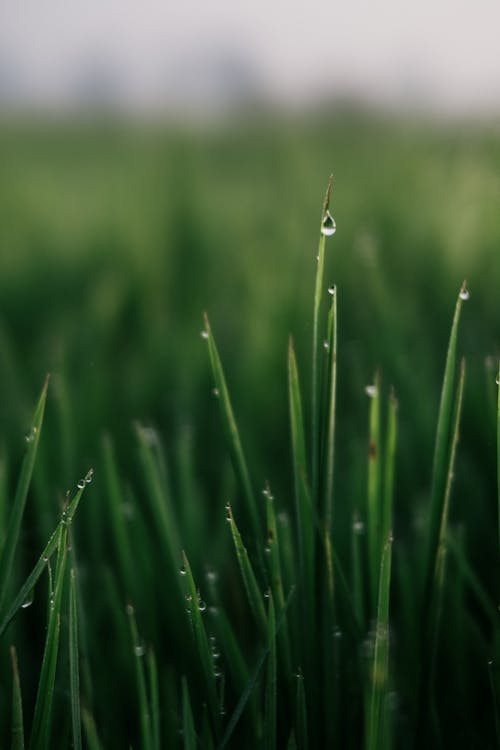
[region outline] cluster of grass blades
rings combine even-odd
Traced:
[[[268,482],[260,492],[252,479],[215,338],[206,315],[203,330],[232,468],[227,485],[232,495],[218,501],[219,514],[211,525],[211,542],[202,537],[209,525],[198,523],[203,511],[188,442],[182,447],[176,483],[171,478],[159,437],[151,427],[135,425],[141,487],[124,481],[111,437],[103,439],[99,464],[103,503],[100,515],[90,514],[92,523],[102,524],[108,559],[99,569],[102,598],[79,586],[79,563],[72,540],[72,522],[92,471],[78,483],[75,495],[66,497],[60,520],[23,584],[14,574],[24,512],[41,433],[48,383],[44,385],[35,413],[16,492],[3,538],[0,562],[0,635],[4,647],[17,639],[15,625],[45,570],[49,576],[43,653],[30,712],[23,699],[22,641],[10,650],[12,677],[11,748],[16,749],[132,747],[153,750],[167,747],[198,748],[340,748],[443,747],[458,735],[442,722],[443,678],[451,650],[445,648],[443,628],[456,616],[465,635],[451,640],[460,669],[488,647],[492,663],[484,665],[483,683],[490,684],[485,727],[465,734],[467,745],[474,736],[485,747],[499,739],[496,651],[499,644],[496,607],[467,557],[463,540],[449,522],[465,377],[465,361],[457,365],[459,322],[463,304],[469,295],[465,282],[459,291],[449,341],[437,424],[430,497],[424,523],[411,540],[409,530],[398,533],[398,518],[404,514],[397,491],[398,400],[377,370],[366,390],[368,433],[358,472],[366,479],[363,492],[337,493],[335,452],[337,385],[337,288],[325,284],[328,245],[336,228],[330,209],[332,182],[330,178],[321,215],[314,300],[310,399],[305,399],[292,337],[288,349],[288,392],[291,446],[290,477],[293,495],[277,501]],[[478,645],[462,658],[456,651],[470,635]],[[500,394],[498,404],[498,504],[500,512]],[[468,605],[470,598],[485,624],[479,632]],[[219,571],[202,568],[210,558],[219,561]],[[467,670],[458,688],[466,690]],[[106,636],[100,629],[101,618],[106,619]],[[446,571],[453,564],[453,579]]]

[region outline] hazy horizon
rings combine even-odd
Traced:
[[[279,2],[268,5],[262,0],[240,6],[223,0],[197,5],[162,3],[157,0],[147,0],[139,5],[129,0],[67,4],[59,0],[18,2],[7,2],[0,9],[0,104],[4,108],[62,109],[74,106],[101,105],[130,111],[185,110],[196,113],[253,100],[284,107],[302,107],[319,102],[350,99],[382,107],[407,107],[440,114],[500,114],[500,57],[498,53],[499,5],[486,0],[475,3],[444,0],[417,6],[389,0],[375,5],[362,0],[338,5],[314,1],[302,6]]]

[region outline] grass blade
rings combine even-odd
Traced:
[[[496,382],[498,386],[497,418],[497,472],[498,494],[498,522],[499,544],[500,548],[500,363]]]
[[[46,567],[54,551],[58,548],[59,540],[59,534],[62,527],[71,524],[86,486],[92,479],[93,473],[91,469],[87,474],[84,480],[80,481],[78,489],[68,508],[64,513],[58,525],[50,537],[43,551],[30,574],[16,596],[0,622],[0,638],[11,621],[33,590],[36,584]]]
[[[229,502],[226,507],[232,535],[237,557],[245,588],[249,604],[263,641],[265,641],[267,634],[267,620],[262,595],[245,547],[242,541],[240,533],[236,524],[234,518]]]
[[[204,680],[208,703],[215,732],[218,733],[220,721],[216,685],[215,668],[202,617],[199,591],[197,590],[187,555],[183,551],[182,555],[187,591],[186,598],[188,615],[190,620],[193,636],[200,664],[201,672]]]
[[[182,677],[182,716],[183,738],[183,744],[184,750],[196,750],[197,743],[196,740],[196,734],[188,687],[186,678]]]
[[[309,600],[306,605],[307,611],[312,614],[312,593],[314,589],[314,517],[310,492],[308,487],[304,430],[298,373],[292,338],[289,342],[288,371],[289,381],[289,399],[293,468],[295,489],[297,530],[298,536],[302,595]]]
[[[161,746],[160,723],[160,709],[159,690],[158,669],[155,654],[151,648],[147,653],[147,658],[149,682],[149,691],[151,707],[151,719],[152,741],[152,747],[156,750],[160,750]]]
[[[259,513],[251,483],[231,402],[222,365],[211,329],[207,315],[205,313],[203,335],[207,342],[212,372],[219,397],[223,426],[234,469],[241,487],[245,503],[245,512],[251,525],[255,540],[260,539],[262,534]]]
[[[308,750],[309,745],[307,719],[307,709],[304,685],[304,678],[300,670],[297,676],[296,711],[296,727],[295,731],[296,747],[300,750]]]
[[[443,506],[445,500],[447,470],[448,464],[447,458],[450,442],[456,360],[458,328],[463,299],[466,289],[465,280],[457,298],[450,336],[445,367],[439,410],[434,454],[431,499],[427,536],[428,542],[426,560],[426,586],[424,606],[428,606],[428,600],[436,563]]]
[[[30,750],[45,750],[49,748],[52,701],[55,687],[55,680],[59,643],[61,606],[65,575],[67,556],[67,524],[60,524],[58,536],[58,554],[54,582],[54,588],[51,598],[49,610],[49,620],[41,671],[38,688],[30,742]]]
[[[218,750],[223,750],[227,745],[250,697],[259,677],[260,672],[264,664],[270,648],[266,646],[259,658],[248,682],[239,700],[227,725],[221,742],[218,747]],[[284,610],[281,613],[277,621],[275,634],[278,634],[281,627],[285,619],[286,613],[291,602],[295,589],[291,588],[286,601]]]
[[[153,750],[151,724],[151,716],[146,687],[146,679],[143,659],[145,652],[145,648],[139,636],[135,616],[133,605],[129,604],[125,607],[128,617],[134,658],[138,705],[140,715],[141,733],[141,741],[143,750]]]
[[[69,612],[69,651],[70,673],[70,694],[72,725],[72,732],[73,748],[76,750],[81,750],[82,746],[81,726],[80,703],[79,662],[78,631],[78,620],[77,597],[75,574],[74,567],[70,572],[70,589]]]
[[[276,749],[276,728],[277,706],[277,669],[276,646],[276,631],[275,614],[272,593],[269,596],[268,621],[268,649],[269,653],[267,665],[265,696],[264,747],[270,750]]]
[[[380,497],[381,479],[380,398],[380,376],[376,371],[373,385],[368,387],[367,392],[370,397],[368,456],[367,512],[368,565],[370,582],[370,598],[372,609],[376,607],[379,586],[378,573],[380,569],[381,549],[381,519],[382,513]]]
[[[325,229],[325,222],[329,216],[328,210],[333,182],[333,175],[330,175],[322,211],[320,230],[320,237],[318,249],[313,312],[313,340],[312,363],[312,411],[311,415],[312,419],[311,444],[312,456],[311,460],[313,496],[317,498],[319,464],[320,428],[319,401],[319,379],[320,349],[319,337],[321,304],[323,293],[324,263],[326,236],[335,232],[335,224],[331,218],[333,232]]]
[[[327,423],[325,433],[325,452],[323,457],[324,469],[324,516],[327,529],[331,529],[333,518],[333,491],[334,469],[334,453],[336,406],[337,358],[337,298],[336,287],[330,288],[333,293],[331,306],[328,318],[328,390],[327,413]]]
[[[104,750],[99,740],[94,720],[89,711],[83,708],[82,713],[82,718],[85,735],[88,747],[88,750]]]
[[[0,561],[0,612],[2,611],[11,575],[15,551],[18,543],[22,519],[24,512],[28,492],[33,472],[43,421],[49,378],[47,376],[33,416],[32,426],[27,436],[27,448],[23,461],[11,513],[9,519]]]
[[[11,750],[24,750],[24,725],[23,714],[22,697],[16,650],[12,645],[10,650],[11,656],[13,679],[12,712],[12,723],[11,746]]]
[[[379,589],[375,643],[373,666],[371,678],[371,690],[367,731],[367,750],[384,750],[386,746],[384,726],[384,706],[388,681],[389,631],[389,611],[392,553],[392,535],[390,534],[383,549],[380,567]]]

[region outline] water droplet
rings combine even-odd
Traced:
[[[264,593],[264,598],[269,599],[271,594],[269,587]]]
[[[207,606],[204,600],[200,599],[198,601],[198,611],[202,613],[206,611],[207,607]]]
[[[361,520],[357,519],[359,520],[355,520],[352,527],[354,532],[355,533],[359,535],[364,533],[364,528],[365,530],[364,524]]]
[[[28,443],[32,443],[34,440],[37,433],[37,427],[32,427],[31,430],[26,433],[25,437],[25,441]]]
[[[365,388],[365,393],[371,398],[373,398],[377,396],[378,391],[376,385],[372,384],[371,385],[367,385]]]
[[[32,605],[34,598],[34,590],[32,589],[26,596],[21,606],[24,610],[25,609]]]
[[[42,558],[43,562],[46,563],[49,561],[49,557],[44,555]]]
[[[461,299],[465,301],[469,299],[470,295],[470,293],[466,286],[465,287],[465,283],[459,293],[460,299]]]
[[[131,604],[127,604],[126,607],[126,611],[127,615],[131,616],[134,615],[134,608]]]
[[[182,566],[179,571],[179,572],[181,576],[185,576],[186,574],[186,570],[184,566]]]
[[[79,490],[83,490],[86,484],[85,479],[80,479],[77,485],[77,487]]]
[[[85,477],[85,482],[86,484],[90,484],[92,482],[93,476],[93,469],[90,469]]]
[[[203,329],[200,333],[201,338],[205,340],[207,340],[209,337],[209,335],[208,331],[204,330]]]
[[[214,677],[216,678],[220,678],[222,676],[222,672],[218,670],[214,670]]]
[[[215,584],[217,580],[218,577],[216,572],[212,570],[208,570],[206,574],[206,578],[209,583],[211,584]]]
[[[271,548],[270,546],[266,546],[264,550],[265,553],[269,555],[271,552]]]
[[[212,651],[212,656],[213,660],[217,661],[220,657],[220,651],[214,648]]]
[[[137,643],[134,647],[134,652],[135,656],[139,657],[143,657],[145,654],[146,649],[144,644],[142,643]]]
[[[336,231],[336,224],[334,219],[328,210],[327,210],[325,214],[322,222],[321,233],[325,236],[332,236]]]
[[[220,392],[218,388],[213,388],[212,391],[212,393],[215,398],[219,398],[220,394]]]
[[[328,288],[328,294],[332,296],[335,294],[336,290],[336,289],[335,285],[333,285]]]
[[[341,629],[337,626],[334,631],[334,635],[333,633],[335,639],[339,640],[342,638],[343,634]]]
[[[495,381],[497,385],[500,385],[500,375],[497,375],[496,380],[497,381]]]
[[[323,347],[327,352],[329,349],[329,345],[328,341],[325,340],[323,343]]]

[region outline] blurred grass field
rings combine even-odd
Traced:
[[[400,406],[394,510],[396,538],[415,549],[430,489],[434,434],[444,362],[454,301],[464,278],[471,292],[464,311],[458,351],[467,356],[467,375],[450,519],[479,581],[493,602],[498,601],[495,412],[500,330],[498,306],[500,283],[500,132],[492,127],[420,124],[346,115],[313,123],[254,123],[203,128],[93,122],[76,124],[5,122],[0,126],[0,409],[3,497],[14,484],[35,397],[47,372],[52,373],[44,432],[34,476],[34,503],[29,505],[22,540],[24,566],[42,548],[54,524],[64,492],[93,465],[96,476],[80,511],[76,533],[86,598],[95,592],[91,629],[102,641],[93,644],[95,665],[113,642],[105,609],[113,588],[114,553],[100,508],[107,502],[103,437],[111,439],[125,496],[141,497],[142,468],[134,424],[155,428],[161,437],[183,526],[189,529],[189,557],[193,568],[223,568],[232,550],[217,517],[235,490],[201,331],[207,310],[223,361],[254,483],[262,488],[268,479],[279,504],[286,508],[291,492],[286,360],[288,335],[293,335],[299,363],[310,356],[316,240],[321,195],[331,171],[334,177],[331,208],[337,223],[336,239],[326,247],[326,279],[337,286],[339,339],[336,467],[340,553],[349,555],[351,509],[363,507],[367,477],[357,458],[365,453],[369,406],[365,391],[378,369],[385,390],[393,385]],[[493,713],[482,698],[487,680],[472,669],[475,682],[462,685],[461,720],[445,739],[473,747],[494,736]],[[139,626],[148,642],[162,643],[168,603],[148,603],[147,596],[160,596],[155,557],[149,561],[146,527],[138,530],[144,546],[132,550],[150,576],[137,607]],[[491,657],[484,651],[489,626],[478,615],[469,651],[453,665],[445,651],[443,673],[456,680],[465,660]],[[28,663],[40,658],[41,644],[26,637],[24,663],[28,705],[35,701]],[[113,669],[93,688],[102,701],[113,688]],[[164,641],[156,656],[174,664],[173,652]],[[138,728],[127,728],[108,747],[124,747],[124,737]],[[473,727],[476,716],[490,724],[482,733]],[[5,530],[8,504],[2,503],[1,529]],[[128,706],[133,699],[126,693],[115,705]],[[122,666],[117,655],[109,657],[118,674]],[[301,372],[305,393],[309,391],[308,371]],[[104,721],[103,736],[118,730]],[[238,614],[243,641],[250,636]],[[455,709],[443,702],[445,719]],[[118,588],[125,603],[127,585]]]

